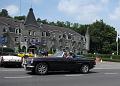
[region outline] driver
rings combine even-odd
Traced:
[[[63,56],[65,58],[73,58],[73,53],[71,52],[65,52]]]

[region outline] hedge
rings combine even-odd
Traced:
[[[3,52],[14,52],[14,50],[10,48],[2,48],[4,49],[0,48],[0,50],[1,54]]]
[[[96,59],[94,58],[98,57],[102,58],[103,61],[107,61],[120,62],[120,55],[116,55],[106,54],[86,54],[85,56],[91,59]]]

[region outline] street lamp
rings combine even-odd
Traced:
[[[119,47],[118,40],[119,34],[117,33],[116,41],[117,43],[117,56],[118,54]]]
[[[2,45],[2,56],[3,54],[3,49],[7,47],[6,45]]]

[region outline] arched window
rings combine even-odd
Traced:
[[[36,34],[35,30],[34,32],[33,30],[33,36],[37,35]]]
[[[33,31],[29,30],[29,35],[32,35],[32,32]]]
[[[21,29],[19,29],[19,33],[21,33]]]
[[[17,28],[16,27],[15,32],[16,34],[20,34],[21,33],[21,29]]]
[[[4,27],[3,30],[3,32],[7,32],[7,28]]]

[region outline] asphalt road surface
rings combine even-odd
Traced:
[[[26,71],[22,68],[0,68],[0,86],[120,86],[120,63],[104,62],[102,63],[98,63],[96,67],[88,74],[73,73],[63,72],[53,72],[43,76],[39,75],[32,75],[30,72]]]

